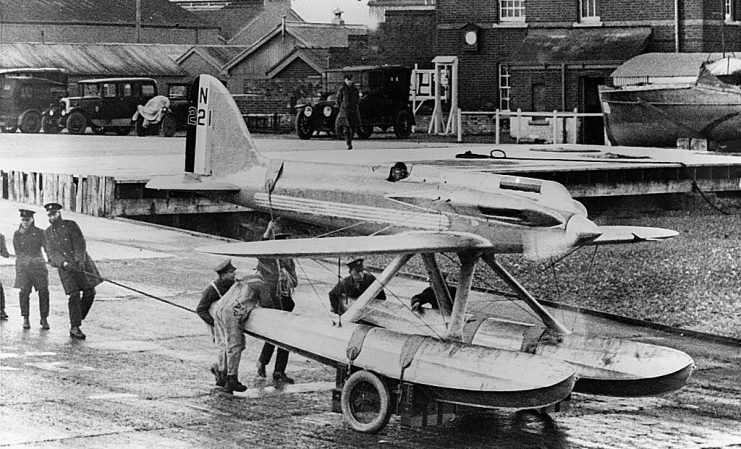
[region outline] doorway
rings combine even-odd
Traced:
[[[598,85],[604,85],[606,80],[604,76],[580,77],[580,96],[582,100],[581,110],[586,113],[602,113],[601,105],[599,100]],[[580,141],[586,144],[605,145],[604,134],[604,125],[603,116],[597,117],[585,117],[583,123],[581,130],[581,137]]]

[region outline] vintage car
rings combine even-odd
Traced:
[[[143,105],[158,94],[155,80],[150,78],[105,78],[78,81],[78,85],[80,96],[63,98],[60,102],[58,124],[59,128],[66,128],[69,134],[83,134],[89,125],[94,134],[102,134],[108,131],[114,131],[120,135],[128,135],[132,128],[131,118],[137,110],[137,106]]]
[[[336,129],[335,122],[339,109],[336,100],[336,94],[343,81],[343,73],[352,73],[354,81],[360,92],[359,106],[361,118],[361,127],[356,131],[361,138],[369,138],[376,126],[384,131],[392,127],[397,137],[402,138],[408,137],[415,122],[413,111],[409,100],[411,69],[403,66],[391,65],[359,66],[328,70],[323,75],[323,85],[326,92],[320,96],[318,101],[298,104],[295,124],[297,136],[301,139],[309,139],[317,132],[322,131],[342,137],[341,131]]]
[[[11,133],[19,129],[24,133],[38,133],[43,128],[45,132],[49,132],[43,121],[43,117],[51,109],[55,108],[60,99],[67,95],[67,87],[66,83],[34,76],[4,74],[0,79],[0,131]]]

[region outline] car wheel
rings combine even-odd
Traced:
[[[297,135],[299,139],[306,140],[310,139],[314,131],[312,127],[310,122],[310,118],[305,116],[302,108],[297,114],[295,122],[295,126]]]
[[[84,134],[87,127],[87,121],[85,117],[81,112],[76,111],[71,113],[67,119],[66,126],[68,133],[77,135]]]
[[[93,134],[97,135],[101,135],[105,134],[106,130],[106,128],[104,127],[91,126],[91,131],[92,129]]]
[[[57,134],[60,130],[57,124],[56,120],[51,117],[47,116],[43,116],[41,123],[41,132],[48,134]]]
[[[24,113],[21,119],[20,130],[24,133],[38,133],[41,128],[41,114],[35,111],[29,111]]]
[[[115,130],[116,134],[120,136],[125,136],[129,134],[130,134],[132,127],[126,126],[119,126],[115,128]]]
[[[399,138],[407,138],[411,134],[412,122],[412,117],[410,113],[405,110],[401,110],[397,115],[396,119],[394,123],[394,131],[395,135]]]
[[[160,126],[160,131],[163,137],[171,137],[175,135],[177,129],[177,125],[175,117],[173,114],[166,114],[162,119]]]
[[[363,139],[369,139],[373,132],[373,126],[367,125],[365,125],[358,128],[357,131],[358,136]]]
[[[353,373],[344,384],[341,395],[341,408],[343,416],[353,430],[366,433],[375,433],[384,427],[388,422],[392,413],[389,389],[378,376],[368,370],[363,370]]]

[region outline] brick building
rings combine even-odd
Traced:
[[[642,52],[701,52],[720,51],[722,29],[727,50],[741,50],[741,13],[741,0],[654,0],[649,3],[625,0],[437,0],[436,37],[436,54],[460,56],[459,76],[460,107],[465,110],[521,109],[527,111],[578,110],[582,112],[600,112],[596,88],[624,61]],[[586,141],[600,142],[601,135],[587,136]]]
[[[124,1],[116,0],[77,1],[73,0],[3,0],[0,6],[0,43],[40,42],[45,43],[136,43],[209,45],[219,43],[219,28],[203,22],[193,14],[165,0]],[[137,14],[137,3],[140,7]]]

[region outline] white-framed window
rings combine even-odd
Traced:
[[[734,21],[733,0],[725,0],[724,3],[724,12],[725,20],[728,21]]]
[[[499,17],[501,22],[514,21],[525,21],[525,0],[499,0]]]
[[[597,9],[597,0],[579,0],[579,18],[580,22],[596,22],[600,21]]]
[[[505,111],[510,111],[510,75],[508,67],[500,64],[499,69],[499,96],[500,110]]]

